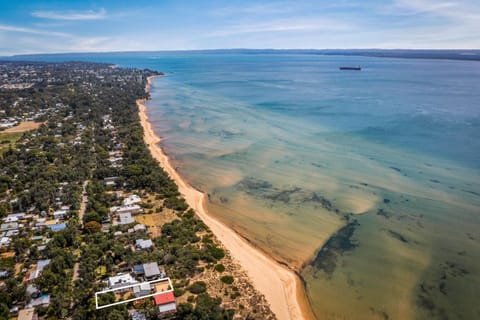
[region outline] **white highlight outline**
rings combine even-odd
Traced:
[[[130,302],[138,300],[147,298],[161,294],[169,292],[173,292],[173,285],[169,277],[159,279],[150,281],[136,283],[121,287],[95,292],[95,296],[96,310],[101,309],[113,306]],[[105,305],[99,306],[98,303],[98,295],[103,294],[110,292],[118,291],[127,289],[144,284],[150,284],[155,283],[162,282],[167,280],[171,289],[164,291],[142,296],[121,301]]]

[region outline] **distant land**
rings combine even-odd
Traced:
[[[8,60],[25,61],[40,60],[44,57],[49,57],[53,56],[62,57],[62,56],[69,57],[74,56],[80,58],[83,56],[102,55],[107,54],[111,55],[140,54],[144,54],[148,55],[155,54],[176,54],[180,53],[199,54],[296,54],[329,55],[360,56],[374,57],[397,58],[422,59],[438,59],[459,60],[480,61],[480,49],[466,49],[462,50],[458,49],[433,50],[419,49],[213,49],[211,50],[184,50],[162,51],[138,51],[83,53],[60,53],[38,54],[26,54],[0,57],[0,60]]]

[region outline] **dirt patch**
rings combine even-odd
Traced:
[[[39,122],[30,121],[26,121],[21,123],[17,126],[4,130],[3,133],[18,133],[33,130],[38,129],[38,127],[43,123]]]
[[[147,227],[149,234],[150,232],[153,238],[160,236],[161,232],[161,228],[164,224],[172,221],[177,218],[176,214],[172,210],[164,208],[162,212],[149,214],[144,214],[135,216],[134,219],[139,223],[143,224]]]

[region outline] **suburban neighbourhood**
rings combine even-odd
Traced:
[[[0,319],[235,319],[274,319],[265,299],[251,286],[246,275],[180,196],[174,183],[151,156],[143,141],[141,128],[138,123],[135,99],[146,98],[145,86],[147,77],[157,73],[148,70],[122,69],[106,64],[80,63],[0,63]]]

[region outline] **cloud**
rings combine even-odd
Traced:
[[[98,11],[91,11],[93,10],[85,11],[66,11],[62,12],[48,11],[35,11],[30,14],[33,16],[39,18],[49,19],[56,20],[101,20],[107,18],[106,10],[102,8]]]
[[[329,19],[281,19],[262,23],[244,23],[233,25],[229,27],[222,28],[222,30],[211,32],[208,36],[225,36],[242,34],[253,33],[276,32],[303,31],[333,30],[338,31],[350,30],[350,26],[346,24],[337,22]]]
[[[223,16],[250,14],[260,15],[265,14],[269,14],[290,13],[296,11],[300,9],[299,4],[291,1],[287,2],[274,3],[270,3],[258,4],[246,6],[246,5],[239,6],[235,6],[223,7],[212,10],[211,13],[212,15]]]
[[[419,0],[395,0],[394,5],[397,9],[401,9],[406,11],[406,13],[413,14],[428,14],[452,19],[463,23],[468,22],[475,22],[478,24],[480,20],[480,6],[478,2],[460,1],[453,1],[445,2],[447,1]]]
[[[21,33],[33,34],[42,35],[52,36],[63,37],[71,37],[71,35],[67,33],[50,31],[41,30],[22,27],[18,27],[9,25],[1,25],[0,23],[0,31],[3,31]]]

